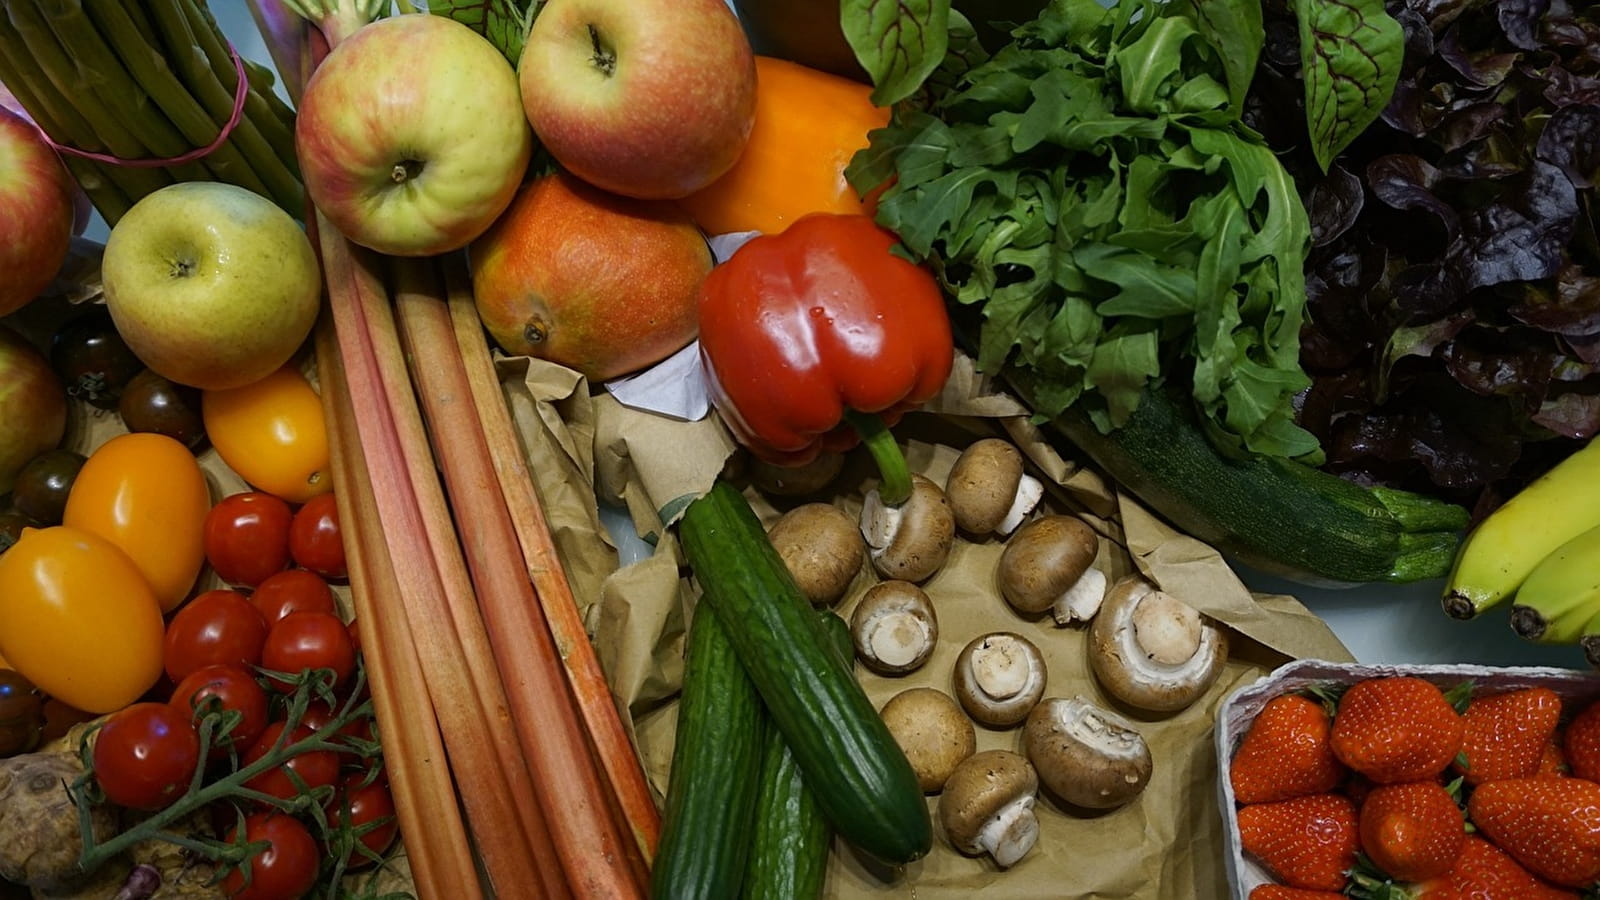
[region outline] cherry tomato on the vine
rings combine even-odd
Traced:
[[[322,577],[305,569],[288,569],[272,576],[263,581],[250,596],[250,601],[270,626],[290,613],[303,611],[320,612],[335,616],[337,609],[333,591]]]
[[[310,498],[294,515],[289,535],[290,551],[296,564],[330,579],[342,579],[347,575],[346,562],[335,495],[329,493]]]
[[[244,819],[243,843],[267,842],[269,846],[228,873],[222,884],[225,893],[236,900],[296,900],[310,891],[315,884],[320,862],[320,852],[308,829],[293,817],[279,812],[270,811],[251,814]],[[229,833],[229,842],[238,842],[240,838],[236,828]],[[245,870],[249,871],[249,884],[246,885]]]
[[[97,733],[92,755],[96,778],[110,803],[134,809],[155,810],[165,808],[185,793],[199,763],[200,746],[198,735],[187,717],[168,704],[143,702],[131,705],[110,716]]]
[[[167,626],[164,647],[164,665],[169,678],[176,684],[197,669],[214,664],[253,666],[261,662],[262,649],[268,633],[267,623],[260,613],[243,595],[231,590],[213,590],[201,594],[180,609]]]
[[[270,671],[296,674],[309,669],[331,669],[334,673],[334,688],[344,684],[354,671],[355,655],[346,626],[338,617],[325,612],[294,612],[285,616],[271,627],[262,651],[261,666]]]
[[[297,796],[299,791],[285,770],[292,770],[305,784],[307,791],[336,784],[339,773],[338,755],[329,750],[313,750],[292,757],[279,766],[270,769],[249,780],[246,787],[277,797],[287,799]],[[241,760],[240,767],[246,767],[260,760],[270,752],[288,724],[283,721],[269,723]],[[285,747],[309,738],[314,732],[303,725],[297,725],[285,740]]]
[[[394,843],[398,830],[393,800],[390,790],[381,776],[363,785],[367,773],[357,773],[343,780],[328,815],[329,825],[346,825],[360,832],[356,839],[374,854],[381,855]],[[346,868],[355,869],[372,864],[375,860],[351,846],[346,856]]]
[[[256,587],[269,577],[286,569],[290,563],[290,528],[295,514],[286,502],[270,494],[252,491],[233,494],[212,507],[205,520],[204,533],[205,556],[220,578],[229,584]]]
[[[209,665],[193,671],[178,684],[169,701],[170,705],[192,718],[198,728],[199,718],[212,706],[238,713],[240,718],[226,737],[219,741],[214,731],[210,755],[214,758],[227,755],[230,748],[243,755],[267,726],[268,712],[267,695],[250,671],[235,665]]]
[[[326,701],[314,700],[308,705],[300,723],[314,732],[319,731],[334,721],[335,711]],[[341,741],[345,738],[353,738],[364,741],[375,741],[372,719],[368,717],[358,717],[349,721],[335,733],[335,740]],[[369,766],[376,760],[363,758],[363,763]],[[347,752],[353,754],[357,752],[352,746]]]

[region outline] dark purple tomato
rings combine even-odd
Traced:
[[[43,525],[60,525],[68,496],[79,471],[87,460],[83,454],[68,449],[55,449],[44,452],[30,460],[19,473],[13,487],[13,502],[18,512]]]
[[[123,389],[133,377],[145,368],[117,331],[109,313],[103,306],[95,306],[92,310],[68,322],[53,336],[50,354],[51,365],[66,386],[69,395],[101,409],[115,409]]]
[[[173,438],[192,450],[206,438],[203,421],[200,414],[201,396],[199,389],[177,384],[147,368],[138,374],[125,387],[117,408],[125,426],[132,432],[158,433]]]

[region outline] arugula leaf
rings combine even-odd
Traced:
[[[1334,158],[1382,113],[1394,92],[1404,55],[1404,33],[1399,23],[1388,13],[1382,0],[1291,0],[1298,25],[1305,91],[1305,106],[1314,154],[1323,171],[1327,172]]]
[[[1126,422],[1149,387],[1167,381],[1189,385],[1199,417],[1222,451],[1321,460],[1317,439],[1294,423],[1294,397],[1310,383],[1297,358],[1310,225],[1292,181],[1258,133],[1241,123],[1224,57],[1260,44],[1208,36],[1229,13],[1253,22],[1242,9],[1208,1],[1213,25],[1202,25],[1195,3],[1122,0],[1107,9],[1090,0],[1056,0],[984,62],[961,61],[951,88],[899,106],[847,168],[847,177],[861,193],[882,187],[877,219],[898,234],[907,257],[929,263],[957,305],[974,313],[977,365],[983,372],[1027,371],[1036,416],[1051,417],[1074,404],[1106,431]]]
[[[541,0],[428,0],[426,6],[430,13],[451,18],[470,27],[493,43],[514,67],[518,64],[528,31],[536,14]]]
[[[911,96],[944,60],[949,42],[950,0],[840,0],[840,23],[846,39],[859,62],[871,78],[873,84],[872,103],[881,106],[889,106]]]
[[[1190,0],[1197,28],[1216,49],[1226,76],[1229,108],[1237,112],[1242,110],[1245,97],[1252,81],[1265,40],[1261,0]]]

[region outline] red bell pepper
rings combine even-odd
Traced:
[[[740,443],[761,459],[780,465],[805,465],[822,450],[845,451],[863,439],[881,469],[880,498],[894,506],[910,494],[910,474],[888,427],[940,392],[953,366],[952,329],[940,288],[930,272],[890,252],[897,239],[866,216],[817,213],[800,218],[781,233],[754,238],[712,271],[702,286],[699,304],[700,351],[713,403]]]

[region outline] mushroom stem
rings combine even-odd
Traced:
[[[1095,616],[1103,602],[1107,587],[1107,579],[1103,572],[1092,567],[1085,571],[1057,601],[1052,608],[1053,617],[1058,625],[1065,626],[1075,622],[1087,622]]]
[[[1043,497],[1044,489],[1042,483],[1037,479],[1024,473],[1020,478],[1017,489],[1011,504],[995,530],[1002,535],[1008,535],[1015,530],[1038,504]]]
[[[1032,848],[1038,837],[1039,825],[1034,809],[1035,795],[1030,794],[1016,798],[1004,806],[980,828],[977,840],[978,845],[993,858],[996,864],[1002,868],[1010,868]]]
[[[909,499],[912,487],[911,474],[903,454],[890,431],[881,417],[846,409],[843,418],[854,427],[878,468],[881,480],[878,490],[880,499],[885,505],[893,507],[901,505]]]

